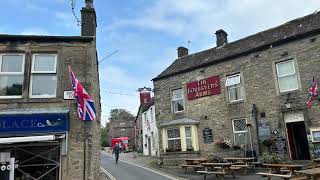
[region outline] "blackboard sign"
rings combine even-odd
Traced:
[[[286,146],[286,142],[285,138],[277,138],[275,141],[275,150],[277,154],[285,154],[287,151]]]
[[[213,141],[212,133],[212,129],[206,128],[203,130],[203,133],[204,143],[212,143]]]
[[[260,122],[258,125],[258,131],[259,139],[263,140],[271,138],[270,137],[270,127],[269,123],[265,122]]]

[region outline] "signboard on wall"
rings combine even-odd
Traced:
[[[275,150],[277,154],[285,154],[287,151],[286,145],[286,141],[285,138],[280,138],[282,137],[278,138],[274,141],[275,143]]]
[[[0,115],[0,130],[1,128],[0,134],[15,134],[36,133],[41,133],[60,132],[64,132],[69,131],[69,120],[68,115],[67,113],[63,113],[61,114],[16,114]]]
[[[213,141],[212,133],[212,129],[206,128],[203,130],[203,133],[204,143],[212,143]]]
[[[259,139],[262,140],[269,139],[271,135],[270,128],[270,124],[267,122],[260,122],[258,125],[258,131]]]
[[[213,76],[201,80],[188,83],[187,84],[187,96],[188,100],[191,100],[207,96],[211,96],[213,95],[220,94],[221,93],[220,82],[219,76]]]

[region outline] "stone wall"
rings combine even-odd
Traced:
[[[61,108],[70,110],[69,117],[70,129],[68,143],[68,154],[62,157],[62,180],[76,180],[83,179],[83,169],[84,159],[83,144],[84,132],[87,131],[86,171],[86,180],[94,180],[98,179],[100,164],[100,114],[101,110],[100,103],[99,78],[97,66],[96,47],[95,49],[94,41],[88,42],[77,41],[71,42],[46,42],[24,41],[16,41],[14,42],[4,42],[0,43],[0,53],[4,53],[17,52],[25,54],[25,69],[23,89],[23,97],[20,99],[0,99],[0,111],[6,111],[12,109],[18,109],[22,110],[31,109],[35,110],[40,109],[48,110],[57,108]],[[58,57],[57,60],[57,76],[58,80],[57,93],[57,97],[48,99],[32,99],[28,97],[31,63],[31,58],[33,53],[56,53]],[[68,65],[72,65],[75,75],[94,100],[97,112],[95,121],[91,122],[86,122],[80,121],[78,117],[74,100],[63,100],[63,92],[72,90],[68,69]]]
[[[259,152],[257,133],[256,129],[257,125],[252,115],[252,108],[254,103],[258,111],[258,122],[266,121],[270,123],[271,131],[278,128],[281,135],[286,137],[285,128],[283,117],[283,112],[288,111],[300,110],[305,112],[305,119],[307,131],[309,126],[315,127],[319,127],[320,118],[319,117],[320,108],[318,100],[314,100],[311,109],[307,109],[305,104],[310,81],[312,81],[312,77],[320,79],[320,36],[318,35],[280,45],[272,47],[256,52],[198,69],[154,81],[156,117],[158,124],[183,117],[188,117],[192,119],[199,120],[198,130],[201,156],[205,156],[207,153],[214,152],[221,154],[222,150],[212,144],[207,144],[203,143],[202,130],[206,127],[213,128],[213,139],[219,136],[224,136],[233,139],[232,123],[231,120],[237,118],[246,118],[248,123],[252,124],[252,136],[254,149]],[[298,65],[299,90],[288,93],[279,93],[276,80],[275,63],[284,60],[291,59],[292,57]],[[194,100],[188,101],[186,97],[186,83],[195,81],[216,75],[220,75],[221,94],[199,98]],[[241,72],[244,86],[245,97],[243,101],[235,103],[228,103],[225,84],[227,75]],[[176,114],[171,113],[171,98],[170,94],[172,90],[179,87],[184,87],[185,110],[182,113]],[[284,103],[288,101],[291,105],[290,109],[286,109]],[[266,117],[261,119],[260,113],[265,111]],[[222,153],[225,157],[228,153]],[[162,146],[160,145],[162,151]]]

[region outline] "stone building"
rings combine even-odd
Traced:
[[[117,118],[111,119],[110,123],[109,124],[110,128],[109,130],[108,139],[111,146],[111,140],[114,138],[123,137],[127,137],[129,138],[128,143],[128,145],[133,147],[135,142],[134,130],[135,122],[135,118],[128,112],[124,110],[120,110],[118,114]]]
[[[0,154],[1,166],[8,164],[11,159],[11,164],[15,163],[15,180],[29,175],[36,179],[40,177],[47,179],[76,180],[82,179],[91,180],[98,179],[100,172],[100,100],[99,81],[95,35],[96,29],[96,16],[92,1],[86,0],[86,6],[81,9],[82,25],[81,36],[51,36],[29,35],[0,35]],[[95,102],[96,112],[96,119],[90,123],[79,120],[75,101],[72,96],[72,88],[68,68],[70,64],[76,76]],[[0,171],[0,179],[8,179],[9,170]]]
[[[178,160],[187,157],[205,156],[209,153],[216,153],[222,156],[234,155],[243,156],[260,155],[265,152],[276,153],[285,159],[298,160],[307,160],[319,156],[319,140],[320,116],[319,99],[313,100],[311,108],[305,107],[311,82],[313,78],[320,80],[320,13],[316,13],[290,21],[281,25],[232,42],[228,42],[227,33],[223,30],[216,31],[217,46],[213,48],[189,55],[187,48],[178,47],[178,58],[165,70],[153,79],[155,94],[155,102],[156,118],[158,122],[160,141],[160,150],[165,164],[176,164]],[[222,148],[226,145],[235,147],[233,148]]]

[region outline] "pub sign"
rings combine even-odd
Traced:
[[[212,76],[201,80],[188,83],[187,84],[187,96],[188,100],[191,100],[207,96],[211,96],[213,95],[220,94],[221,93],[220,82],[219,76]]]

